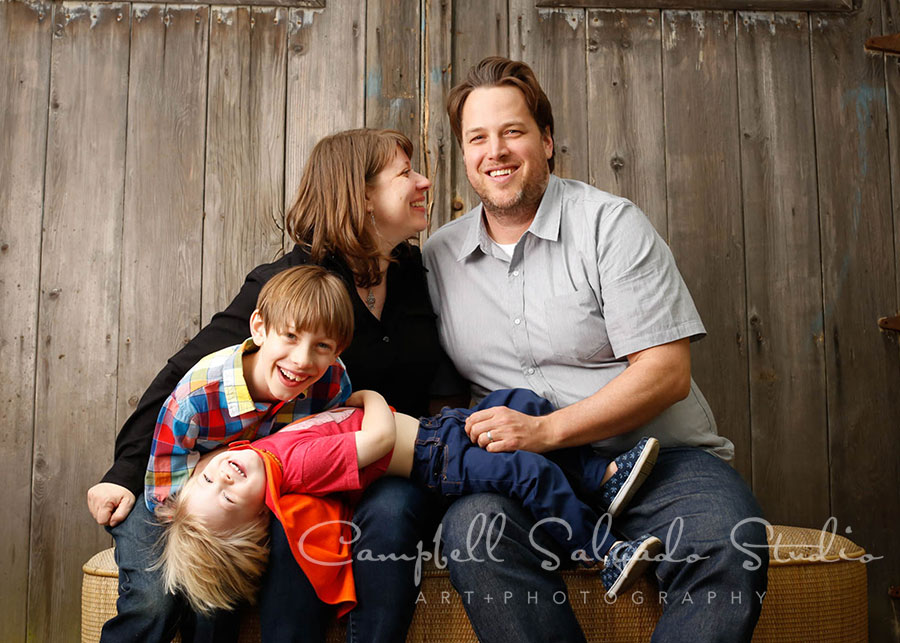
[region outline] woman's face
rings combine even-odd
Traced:
[[[424,230],[427,226],[426,211],[427,200],[426,193],[432,184],[426,177],[412,170],[410,161],[405,152],[398,147],[394,156],[387,166],[378,173],[366,191],[367,207],[373,216],[377,235],[383,245],[383,250],[389,251],[397,245]]]

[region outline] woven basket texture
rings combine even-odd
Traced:
[[[851,560],[863,555],[865,551],[848,539],[816,530],[774,525],[769,534],[770,551],[769,584],[760,620],[753,638],[755,643],[865,643],[867,639],[867,602],[865,565]],[[602,588],[594,570],[563,572],[574,611],[585,632],[588,641],[615,641],[619,643],[647,642],[663,609],[652,576],[641,578],[628,592],[612,604],[604,600]],[[407,643],[476,643],[477,639],[466,617],[461,597],[452,589],[447,570],[425,569],[420,603],[415,613],[407,639]],[[82,643],[98,642],[103,622],[115,615],[118,575],[112,547],[95,555],[83,566],[82,615]],[[259,642],[259,623],[255,610],[247,610],[242,622],[240,643]],[[345,640],[343,622],[336,622],[327,633],[327,643],[340,643]],[[707,601],[706,597],[691,598]]]

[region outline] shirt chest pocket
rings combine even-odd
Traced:
[[[592,290],[584,289],[572,293],[550,297],[544,302],[544,317],[550,346],[556,359],[565,363],[581,363],[602,358],[613,358],[604,317]]]

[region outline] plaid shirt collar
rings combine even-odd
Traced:
[[[257,414],[270,409],[273,404],[266,402],[257,402],[253,400],[246,382],[243,369],[243,356],[259,350],[252,338],[247,338],[242,344],[236,347],[230,362],[224,367],[222,379],[223,383],[223,390],[226,398],[228,413],[235,418],[248,413]],[[307,396],[305,392],[299,395],[296,399],[301,400]],[[279,401],[276,406],[279,407],[283,405],[284,401]]]

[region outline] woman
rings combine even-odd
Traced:
[[[419,250],[405,242],[426,227],[426,194],[431,182],[410,168],[411,141],[397,131],[359,129],[339,133],[319,141],[310,155],[295,201],[286,216],[287,230],[296,243],[292,251],[277,261],[254,268],[230,306],[218,314],[160,371],[117,437],[114,466],[88,493],[88,505],[97,522],[108,526],[116,541],[116,555],[120,570],[119,614],[103,627],[103,640],[169,641],[178,625],[182,604],[176,597],[162,595],[158,576],[145,571],[153,561],[150,549],[159,532],[147,526],[148,514],[141,499],[134,503],[141,490],[157,412],[182,375],[204,355],[247,338],[250,315],[263,284],[273,275],[291,266],[314,262],[341,275],[354,301],[355,332],[353,340],[342,356],[355,389],[376,389],[399,410],[414,415],[427,414],[429,387],[442,357]],[[354,549],[371,551],[370,563],[353,561],[359,607],[350,614],[348,640],[377,641],[404,640],[415,604],[414,561],[371,562],[383,558],[414,557],[417,544],[428,533],[421,517],[429,513],[424,494],[404,479],[385,478],[366,492],[354,515],[361,532]],[[320,602],[294,560],[280,525],[273,520],[270,564],[260,597],[260,615],[263,640],[320,641],[334,613]],[[236,638],[236,630],[227,617],[201,623],[196,638]]]

